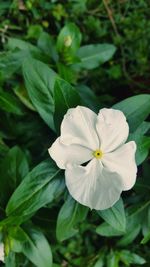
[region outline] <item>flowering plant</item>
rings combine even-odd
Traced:
[[[7,267],[58,267],[62,266],[71,267],[115,267],[145,264],[145,255],[149,247],[144,248],[140,254],[138,248],[150,241],[150,204],[149,193],[150,185],[149,178],[150,168],[148,155],[150,146],[149,130],[150,98],[150,94],[141,94],[138,90],[131,97],[131,92],[120,101],[120,96],[114,93],[109,94],[107,90],[107,84],[110,91],[114,89],[111,83],[106,81],[106,89],[99,85],[99,75],[103,63],[110,61],[117,49],[113,44],[93,44],[81,45],[81,33],[78,27],[72,23],[68,23],[63,27],[58,36],[53,38],[46,32],[42,31],[38,36],[37,44],[15,38],[8,38],[8,51],[2,55],[0,66],[0,80],[2,75],[0,94],[0,239],[0,261]],[[94,83],[97,77],[98,90]],[[136,238],[136,246],[132,245]],[[93,75],[91,81],[89,75]]]

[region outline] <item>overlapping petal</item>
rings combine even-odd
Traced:
[[[102,160],[103,165],[109,169],[109,170],[117,173],[121,177],[123,185],[122,188],[122,190],[128,190],[132,188],[135,183],[136,180],[137,168],[135,160],[135,157],[136,145],[134,141],[132,141],[123,145],[115,151],[111,153],[105,154]]]
[[[106,209],[112,206],[119,198],[122,191],[122,182],[119,175],[117,173],[113,172],[108,169],[103,167],[102,162],[94,158],[90,161],[86,167],[74,165],[70,165],[65,171],[66,183],[68,189],[73,198],[77,200],[80,203],[93,209],[100,210]]]
[[[106,152],[110,152],[116,149],[121,145],[124,144],[127,139],[129,133],[129,129],[128,125],[126,121],[126,118],[122,112],[118,110],[104,108],[100,110],[100,111],[97,118],[97,122],[96,126],[98,135],[100,140],[101,146],[102,151]]]
[[[97,116],[94,112],[89,109],[85,107],[79,106],[75,108],[69,109],[64,117],[64,118],[61,125],[61,136],[60,138],[62,143],[66,145],[75,144],[79,144],[93,150],[97,149],[99,146],[99,140],[96,131],[96,124]]]
[[[66,169],[67,164],[70,163],[82,164],[88,161],[93,157],[92,155],[92,151],[89,149],[80,145],[75,144],[71,145],[66,145],[62,144],[60,138],[57,138],[55,142],[53,144],[49,149],[48,151],[50,155],[55,161],[59,168],[64,169]]]

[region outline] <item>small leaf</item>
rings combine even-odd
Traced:
[[[60,210],[57,221],[57,226],[56,231],[57,239],[61,241],[65,240],[71,237],[77,233],[78,231],[77,227],[78,223],[81,223],[86,217],[88,212],[88,208],[84,206],[83,206],[77,202],[69,195],[66,201]]]
[[[76,64],[77,67],[87,69],[93,69],[106,62],[111,59],[114,54],[116,50],[116,48],[114,45],[108,44],[90,44],[92,45],[87,45],[83,46],[78,50],[77,55],[81,61],[81,62]]]
[[[63,27],[58,36],[57,43],[57,48],[60,53],[63,53],[65,49],[66,50],[67,50],[69,54],[74,55],[78,48],[79,48],[81,40],[81,34],[79,28],[73,23],[68,23]]]
[[[126,227],[126,218],[124,208],[123,202],[121,198],[120,198],[114,206],[106,210],[98,211],[98,214],[109,224],[114,228],[118,230],[119,231],[125,231]]]

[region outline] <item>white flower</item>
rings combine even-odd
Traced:
[[[0,261],[4,262],[4,244],[2,243],[0,243]]]
[[[65,169],[65,173],[66,185],[72,197],[80,203],[93,209],[100,210],[106,209],[112,206],[119,199],[121,192],[132,188],[136,180],[137,166],[136,168],[135,157],[136,145],[134,141],[131,141],[125,144],[129,133],[129,128],[124,115],[121,111],[112,109],[101,109],[98,115],[86,107],[78,106],[79,107],[69,109],[64,118],[61,125],[61,135],[53,144],[49,149],[49,153],[56,163],[61,169]],[[87,163],[86,166],[82,166],[83,163]]]

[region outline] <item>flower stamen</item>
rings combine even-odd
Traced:
[[[93,152],[93,156],[97,159],[101,159],[103,157],[103,153],[102,150],[98,149],[94,151]]]

